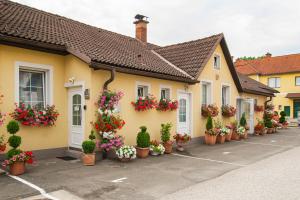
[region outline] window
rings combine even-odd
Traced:
[[[206,105],[211,103],[211,83],[207,82],[202,82],[202,104]]]
[[[168,88],[161,88],[161,99],[170,99],[170,89]]]
[[[186,99],[180,99],[179,102],[179,122],[186,122]]]
[[[80,126],[81,124],[82,111],[81,108],[81,95],[77,94],[73,96],[72,101],[72,105],[73,109],[72,110],[73,114],[72,125],[76,126]]]
[[[269,78],[268,81],[268,86],[274,88],[280,88],[280,78],[279,77],[275,77],[273,78]]]
[[[34,106],[38,108],[42,108],[45,107],[46,103],[46,99],[45,94],[46,94],[45,87],[45,72],[41,71],[27,70],[20,69],[19,72],[19,102],[21,103],[25,103],[26,106]]]
[[[229,105],[230,103],[230,87],[228,86],[223,85],[222,88],[222,105]]]
[[[144,85],[138,85],[137,88],[137,96],[140,97],[145,97],[149,95],[148,91],[149,89],[149,87]]]
[[[214,69],[220,69],[220,63],[221,65],[220,60],[220,56],[218,55],[214,55],[213,66],[214,64]]]
[[[300,77],[295,77],[295,84],[296,86],[300,86]]]

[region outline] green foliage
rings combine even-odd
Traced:
[[[265,127],[269,128],[273,128],[273,126],[272,122],[270,118],[266,118],[264,122],[265,123]]]
[[[136,142],[137,140],[137,147],[144,148],[148,148],[150,145],[150,136],[148,132],[147,133],[147,128],[145,126],[141,126],[140,129],[142,130],[138,133],[137,137]]]
[[[219,120],[221,119],[212,120],[214,121],[214,127],[218,129],[221,129],[223,126],[221,121]]]
[[[19,130],[20,129],[19,126],[18,122],[14,120],[11,120],[7,125],[7,132],[9,132],[11,134],[16,134]]]
[[[240,126],[246,127],[245,126],[247,125],[246,116],[245,118],[245,113],[243,113],[241,118],[240,121]]]
[[[10,149],[6,154],[7,159],[9,159],[13,157],[15,155],[17,155],[21,153],[22,151],[19,149]]]
[[[19,136],[13,135],[9,137],[8,142],[11,147],[15,149],[20,146],[21,142],[21,137]]]
[[[161,139],[163,143],[170,141],[171,134],[170,133],[172,126],[172,124],[171,123],[167,123],[165,124],[161,124]]]
[[[208,116],[206,126],[206,130],[208,131],[213,129],[213,121],[211,116]]]
[[[96,138],[96,137],[93,130],[92,130],[89,136],[90,141],[91,140],[95,140]]]
[[[286,122],[285,116],[286,118],[286,113],[283,111],[281,111],[280,114],[281,115],[279,119],[279,122],[282,123]]]
[[[86,154],[90,154],[94,152],[96,146],[95,142],[91,140],[86,140],[88,141],[84,141],[82,144],[82,148],[84,153]]]

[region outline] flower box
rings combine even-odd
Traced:
[[[144,111],[152,109],[157,108],[157,102],[154,96],[150,95],[146,97],[140,97],[135,101],[137,102],[131,102],[131,103],[134,107],[136,111]]]
[[[201,113],[203,117],[207,117],[209,116],[214,117],[218,116],[219,112],[219,111],[218,107],[214,104],[204,105],[206,104],[202,105],[201,109]]]
[[[233,117],[236,113],[236,109],[235,107],[228,105],[224,105],[226,106],[222,106],[222,115],[225,117]]]
[[[176,100],[165,99],[161,99],[158,104],[156,109],[159,111],[169,111],[167,110],[173,111],[178,109],[178,101]]]
[[[254,108],[255,112],[263,112],[264,110],[264,106],[262,105],[255,105]]]

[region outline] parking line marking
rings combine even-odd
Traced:
[[[207,161],[220,163],[225,164],[227,164],[237,166],[244,167],[248,165],[246,165],[234,163],[223,161],[210,159],[206,158],[196,157],[189,156],[173,153],[171,154],[173,155],[181,157],[190,158],[194,159]]]
[[[7,176],[8,176],[28,186],[38,191],[38,193],[39,191],[41,195],[49,199],[54,200],[59,200],[58,198],[54,197],[49,194],[43,189],[32,183],[31,183],[28,181],[19,177],[7,174]]]
[[[110,182],[117,183],[122,183],[124,179],[125,181],[127,178],[128,177],[124,177],[122,178],[116,179]]]
[[[263,143],[250,142],[244,141],[235,141],[233,142],[237,142],[249,144],[261,145],[270,146],[278,147],[287,148],[292,148],[295,146],[280,145],[273,144]]]

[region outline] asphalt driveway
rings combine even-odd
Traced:
[[[64,161],[59,159],[55,159],[40,160],[36,165],[28,167],[27,173],[21,176],[21,180],[16,180],[6,175],[0,175],[0,200],[25,198],[32,199],[47,199],[46,197],[49,193],[49,198],[65,200],[72,199],[103,199],[107,200],[122,199],[142,199],[149,200],[162,198],[200,183],[207,182],[230,172],[249,166],[273,156],[300,146],[300,129],[296,128],[291,128],[272,135],[250,137],[249,139],[241,141],[234,141],[222,145],[208,146],[201,144],[195,144],[189,145],[184,153],[175,152],[171,155],[165,155],[157,157],[150,157],[146,159],[138,159],[130,163],[121,163],[117,161],[106,160],[98,162],[95,166],[87,167],[83,166],[80,161]],[[45,196],[32,197],[40,194],[41,188]],[[27,185],[29,183],[34,184],[37,188],[33,188]]]

